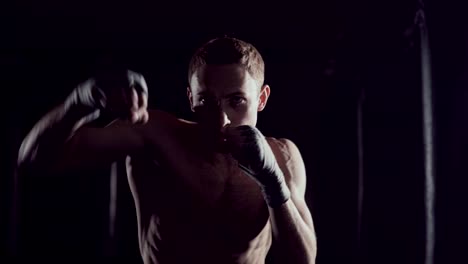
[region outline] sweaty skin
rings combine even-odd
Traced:
[[[191,108],[197,116],[197,123],[179,119],[172,115],[158,110],[148,110],[149,118],[147,124],[132,124],[121,119],[104,128],[94,128],[83,125],[73,133],[71,129],[77,121],[83,110],[74,106],[59,106],[40,121],[25,139],[20,150],[20,163],[36,159],[42,162],[42,167],[60,171],[109,163],[120,158],[126,158],[128,180],[136,207],[140,251],[145,264],[154,263],[168,264],[173,263],[239,263],[252,264],[263,263],[273,242],[278,239],[287,263],[315,263],[315,239],[311,215],[304,202],[305,184],[305,171],[301,156],[294,144],[286,139],[266,138],[291,192],[291,198],[279,208],[271,209],[266,203],[258,183],[239,169],[238,163],[225,148],[223,133],[227,127],[244,125],[255,126],[257,121],[257,113],[264,108],[270,92],[267,85],[260,89],[244,68],[238,65],[205,66],[194,74],[187,92]],[[54,148],[49,147],[56,138],[64,138],[67,133],[72,135],[63,143],[54,143]]]

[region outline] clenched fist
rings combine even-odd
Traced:
[[[260,185],[266,200],[269,206],[274,207],[282,204],[290,198],[290,192],[285,182],[284,176],[277,162],[273,152],[266,139],[258,129],[254,127],[243,125],[245,126],[230,127],[225,130],[226,142],[231,155],[238,161],[240,167],[244,172],[255,180]]]
[[[134,123],[146,123],[148,120],[147,103],[148,99],[148,90],[146,82],[144,78],[141,74],[128,70],[109,70],[101,73],[97,76],[82,83],[72,92],[69,99],[72,103],[85,106],[94,109],[99,109],[108,113],[114,118],[127,119]]]

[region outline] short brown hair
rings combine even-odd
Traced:
[[[199,48],[192,57],[189,64],[188,75],[189,84],[193,74],[203,65],[222,64],[239,64],[245,67],[249,74],[256,80],[260,87],[264,84],[264,62],[262,57],[256,48],[251,44],[235,38],[229,37],[219,37],[221,38],[216,38],[209,41]]]

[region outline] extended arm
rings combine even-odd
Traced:
[[[105,98],[100,90],[96,88],[93,80],[89,80],[78,87],[69,95],[65,101],[56,107],[39,120],[28,134],[22,143],[18,155],[18,167],[30,167],[54,171],[59,171],[79,167],[88,167],[105,162],[109,162],[142,149],[144,140],[134,125],[121,119],[106,127],[99,128],[85,126],[99,117],[105,103],[98,99]],[[146,112],[146,100],[142,106]]]

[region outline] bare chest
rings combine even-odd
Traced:
[[[235,230],[237,226],[241,226],[245,224],[251,224],[256,221],[261,221],[264,226],[266,220],[265,217],[259,219],[259,216],[268,212],[260,187],[254,180],[240,170],[236,161],[229,154],[217,154],[208,158],[202,156],[194,155],[180,159],[179,166],[171,166],[169,170],[166,170],[166,174],[160,176],[166,178],[161,185],[177,194],[178,200],[176,203],[178,208],[183,208],[194,213],[193,217],[202,217],[207,216],[219,222],[224,223],[224,229]]]
[[[151,164],[135,167],[132,177],[141,181],[139,195],[140,199],[139,210],[142,214],[140,226],[142,232],[147,232],[141,237],[147,237],[149,241],[158,241],[163,248],[177,248],[181,247],[194,249],[198,252],[203,252],[203,248],[217,248],[220,254],[241,257],[252,250],[260,251],[260,255],[266,254],[271,242],[268,210],[258,184],[242,172],[237,166],[237,162],[227,155],[217,155],[210,159],[205,159],[200,156],[187,156],[179,155],[179,161],[178,166],[162,167]]]

